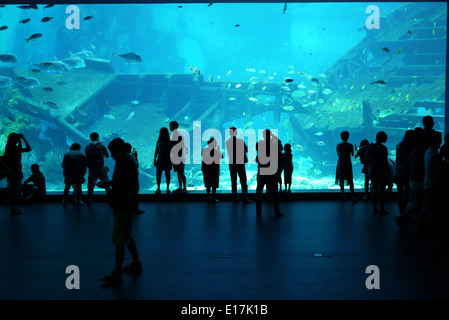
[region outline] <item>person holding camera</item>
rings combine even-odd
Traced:
[[[22,157],[22,153],[29,152],[32,150],[28,142],[23,135],[13,132],[9,134],[6,145],[3,160],[10,170],[10,174],[7,178],[7,183],[10,196],[11,206],[11,216],[22,214],[22,210],[17,208],[18,197],[23,178],[22,163],[21,161]],[[22,142],[25,143],[25,147],[22,146]]]

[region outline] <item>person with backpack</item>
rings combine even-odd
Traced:
[[[88,191],[88,196],[86,205],[88,206],[91,204],[94,188],[97,180],[104,181],[108,181],[109,179],[108,175],[109,169],[106,165],[105,167],[104,159],[109,157],[109,153],[106,147],[103,143],[99,141],[99,134],[96,132],[92,132],[90,135],[91,142],[86,146],[85,151],[86,158],[87,160],[86,165],[88,169],[88,183],[87,187]],[[104,188],[108,196],[110,193],[111,187]]]

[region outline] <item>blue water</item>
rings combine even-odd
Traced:
[[[368,35],[365,25],[368,15],[365,11],[368,3],[288,3],[284,13],[284,3],[243,4],[237,3],[160,4],[78,5],[80,16],[80,29],[67,29],[66,22],[71,13],[66,13],[66,4],[44,9],[44,5],[39,5],[39,9],[19,9],[15,4],[0,8],[0,24],[9,28],[0,31],[0,53],[9,52],[17,56],[18,64],[0,63],[0,75],[6,75],[6,69],[18,66],[28,70],[40,61],[65,59],[78,52],[88,50],[95,58],[108,60],[116,73],[125,74],[149,73],[154,74],[191,74],[190,66],[200,69],[205,82],[224,83],[283,83],[286,77],[292,78],[295,85],[304,84],[308,90],[313,89],[308,79],[292,70],[316,77],[325,84],[330,78],[327,69]],[[304,133],[308,138],[297,142],[289,123],[290,112],[283,109],[277,122],[273,111],[257,112],[263,104],[253,103],[252,129],[277,128],[281,142],[297,146],[293,149],[295,166],[293,189],[333,189],[336,159],[335,147],[341,130],[314,128]],[[144,113],[140,108],[148,101],[140,101],[135,105],[130,104],[136,97],[129,97],[125,91],[115,93],[115,98],[123,96],[123,101],[117,102],[122,111],[108,110],[118,118],[110,122],[102,114],[89,113],[86,117],[99,117],[90,120],[91,125],[85,130],[101,132],[102,142],[109,143],[107,136],[113,132],[119,132],[138,149],[141,156],[143,175],[142,192],[151,192],[155,189],[154,179],[155,171],[151,161],[159,127],[169,125],[165,121],[178,111]],[[4,110],[9,109],[17,123],[2,121],[0,147],[4,148],[5,138],[10,131],[24,131],[33,149],[32,154],[24,155],[23,164],[25,178],[30,174],[29,166],[34,162],[43,163],[42,167],[51,168],[48,162],[57,160],[68,148],[66,141],[74,141],[65,132],[54,130],[42,135],[48,125],[29,113],[27,123],[22,120],[20,113],[7,104],[16,92],[12,88],[0,90],[3,116],[10,115]],[[333,95],[321,95],[322,101],[314,100],[313,95],[308,100],[315,103],[303,108],[325,117],[331,125],[334,117],[326,114],[326,108],[332,108]],[[226,114],[219,130],[223,131],[233,125],[243,129],[247,123],[244,113],[238,109]],[[48,190],[61,191],[63,178],[61,171],[53,167],[53,172],[46,172]],[[408,3],[372,3],[379,8],[381,18],[404,6]],[[192,165],[186,168],[191,176],[191,189],[202,190],[202,176],[197,174],[199,167]],[[348,119],[359,117],[352,111],[357,103],[348,101],[341,104],[336,103]],[[125,54],[131,52],[141,56],[142,63],[130,64],[113,54]],[[433,32],[435,37],[446,38],[445,22],[443,30],[432,25],[434,21],[424,21],[429,32]],[[361,165],[357,159],[353,159],[356,188],[362,187]],[[229,190],[227,166],[222,164],[221,190]],[[431,7],[446,13],[446,3],[423,3],[420,8]],[[394,160],[394,148],[399,141],[397,137],[386,144]],[[144,126],[150,114],[157,120],[150,129]],[[127,122],[119,119],[127,116],[132,110],[136,110],[135,118]],[[358,145],[363,136],[354,134],[349,141]],[[42,37],[27,43],[24,39],[41,32]],[[269,94],[257,97],[271,104],[274,99]],[[253,164],[248,170],[248,179],[253,178],[256,169]],[[427,114],[427,108],[419,107],[415,113],[419,115]],[[402,50],[401,54],[413,56],[413,48]],[[291,92],[283,92],[283,99],[291,97]],[[51,17],[50,22],[40,22],[43,17]],[[356,97],[355,93],[348,91],[348,99]],[[177,180],[172,178],[172,189],[177,187]],[[445,65],[445,57],[434,63]],[[31,19],[27,24],[17,23],[27,18]],[[301,110],[301,105],[295,105],[295,110]],[[109,167],[113,168],[113,162],[108,160]],[[374,57],[370,53],[367,63]],[[435,114],[445,114],[440,109]],[[88,21],[82,19],[92,15]],[[416,74],[414,80],[422,75]],[[86,89],[92,84],[86,83]]]

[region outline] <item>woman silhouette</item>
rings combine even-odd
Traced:
[[[31,151],[31,148],[29,144],[22,134],[14,133],[14,132],[9,134],[5,149],[4,156],[4,160],[11,172],[7,179],[8,187],[10,193],[11,209],[11,215],[18,215],[22,214],[22,210],[16,208],[18,197],[19,191],[22,183],[23,175],[21,159],[22,159],[22,153]],[[25,148],[22,147],[22,140],[25,144]]]

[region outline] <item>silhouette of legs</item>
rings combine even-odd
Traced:
[[[390,213],[384,209],[385,200],[386,186],[385,184],[378,184],[373,182],[372,189],[373,187],[372,194],[373,214],[389,215],[388,214]],[[377,203],[379,203],[379,208],[380,210],[377,209]]]
[[[293,169],[291,168],[285,168],[284,171],[284,175],[285,191],[289,193],[291,193],[291,185]]]
[[[247,183],[246,170],[244,164],[239,164],[235,165],[231,165],[229,166],[231,181],[232,193],[234,202],[238,202],[239,200],[237,188],[237,175],[241,184],[243,200],[244,203],[248,203],[252,202],[248,199],[248,188]]]
[[[63,206],[66,207],[69,195],[70,189],[71,188],[73,188],[73,198],[74,204],[78,206],[83,204],[82,203],[81,199],[82,191],[82,185],[79,183],[75,183],[71,184],[69,183],[65,183],[65,185],[63,195]]]
[[[242,189],[243,203],[247,204],[252,202],[248,197],[248,189],[246,171],[244,164],[242,168],[241,168],[237,171]]]

